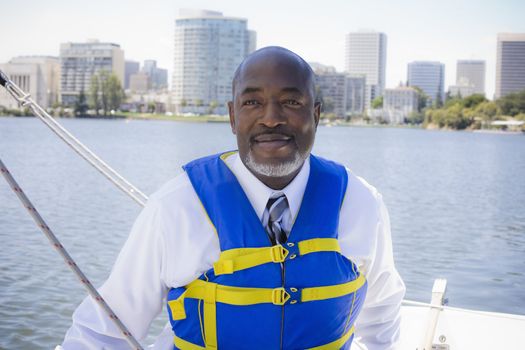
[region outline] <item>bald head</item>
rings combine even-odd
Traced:
[[[315,91],[315,75],[309,64],[301,57],[295,53],[285,48],[277,46],[268,46],[255,51],[246,57],[241,63],[235,71],[232,83],[232,89],[233,99],[235,98],[236,88],[246,72],[246,68],[253,64],[262,64],[276,67],[281,66],[285,66],[291,69],[297,69],[305,78],[306,83],[309,85],[309,89],[314,97]]]

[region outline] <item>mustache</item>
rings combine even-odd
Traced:
[[[263,126],[261,128],[251,135],[250,140],[253,140],[258,137],[262,135],[273,135],[271,134],[283,135],[292,138],[294,137],[294,133],[289,130],[288,128],[281,125],[271,128]]]

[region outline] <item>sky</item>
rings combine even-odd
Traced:
[[[496,44],[497,32],[525,32],[525,0],[442,0],[438,1],[416,0],[334,0],[313,1],[279,0],[250,1],[226,0],[219,1],[205,0],[180,1],[154,0],[145,1],[129,0],[89,0],[85,1],[67,0],[0,0],[0,64],[20,55],[47,55],[58,56],[61,42],[82,42],[95,38],[101,41],[120,44],[127,60],[142,61],[146,59],[156,59],[159,67],[168,69],[170,75],[173,63],[175,19],[180,8],[207,9],[223,12],[226,16],[240,17],[248,19],[248,28],[257,31],[257,47],[276,45],[287,47],[307,60],[333,66],[339,71],[344,71],[344,57],[345,35],[351,31],[372,30],[386,33],[388,42],[387,50],[386,87],[393,87],[406,80],[407,64],[418,59],[445,62],[445,86],[455,85],[457,59],[481,59],[487,62],[486,81],[487,96],[492,98],[495,86]]]

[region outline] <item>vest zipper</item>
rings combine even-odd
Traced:
[[[285,305],[282,305],[281,320],[280,340],[280,349],[282,350],[283,348],[284,321],[284,317]],[[281,267],[281,274],[282,286],[284,289],[285,285],[285,263],[283,262],[280,263]]]

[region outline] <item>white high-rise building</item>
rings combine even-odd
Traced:
[[[226,103],[231,99],[231,90],[233,75],[237,67],[248,54],[255,50],[256,36],[255,32],[247,29],[247,20],[242,18],[226,17],[220,12],[204,10],[181,10],[175,22],[175,43],[174,66],[172,81],[172,86],[174,102],[177,107],[177,113],[186,111],[206,113],[213,104],[215,113],[227,113]]]
[[[518,92],[525,89],[525,33],[499,33],[497,41],[497,53],[496,76],[496,84],[495,97],[499,98],[508,94]]]
[[[75,102],[82,90],[88,96],[91,83],[92,76],[103,70],[110,74],[114,74],[118,77],[123,87],[125,82],[124,78],[125,67],[124,52],[118,44],[100,42],[97,40],[91,40],[85,43],[61,43],[60,48],[61,80],[61,100],[62,104],[72,106]]]
[[[431,61],[416,61],[408,64],[408,73],[407,82],[408,86],[417,87],[421,89],[426,94],[430,100],[430,104],[435,104],[437,101],[444,102],[444,86],[445,66],[443,63]]]
[[[460,90],[463,91],[462,96],[463,98],[471,94],[480,94],[485,95],[485,73],[486,65],[484,60],[457,60],[456,81],[456,86],[460,87]]]
[[[24,56],[11,59],[8,63],[0,64],[0,69],[18,86],[25,92],[30,94],[34,101],[38,103],[43,109],[48,108],[58,101],[60,88],[60,66],[58,57],[42,56]],[[0,94],[0,106],[10,109],[14,109],[18,107],[18,103],[5,89],[1,89]]]
[[[385,87],[386,63],[387,38],[386,34],[378,32],[353,32],[346,35],[345,62],[345,68],[348,73],[354,75],[364,75],[366,79],[365,102],[365,108],[370,108],[371,103],[376,97],[381,96]]]

